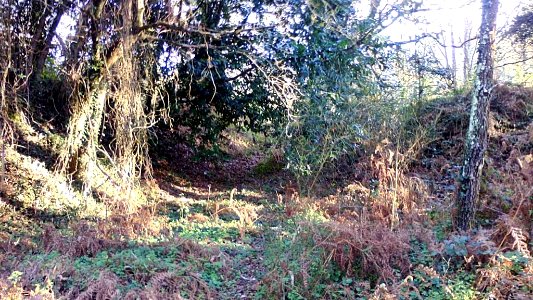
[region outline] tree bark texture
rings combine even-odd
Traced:
[[[60,157],[59,164],[59,169],[68,171],[69,174],[76,175],[80,172],[80,160],[83,155],[88,157],[88,165],[82,167],[83,171],[90,174],[86,169],[91,169],[91,163],[96,157],[96,153],[104,111],[108,85],[105,79],[106,72],[108,68],[112,67],[112,64],[107,64],[107,58],[103,55],[102,46],[98,39],[101,34],[101,29],[98,24],[100,23],[102,17],[104,1],[95,1],[89,3],[92,13],[90,18],[90,36],[92,37],[91,70],[86,81],[77,92],[76,98],[73,102],[72,114],[69,120],[67,142]],[[85,181],[89,191],[91,185],[91,181],[90,176],[86,176]]]
[[[93,180],[92,175],[96,172],[97,155],[106,108],[108,95],[111,91],[110,72],[124,56],[125,53],[129,53],[139,38],[141,33],[133,30],[133,23],[143,25],[144,0],[124,0],[121,7],[123,30],[119,38],[105,49],[101,41],[103,30],[100,25],[106,2],[102,0],[95,0],[88,4],[92,13],[87,17],[90,37],[92,41],[91,54],[91,66],[86,79],[77,92],[76,98],[73,102],[72,113],[69,122],[66,147],[64,148],[58,164],[59,169],[77,177],[81,176],[84,182],[85,192],[89,193],[93,187]],[[128,95],[134,103],[128,103],[122,106],[115,103],[115,107],[122,108],[124,115],[117,119],[126,120],[127,124],[118,124],[116,129],[120,136],[115,139],[121,141],[131,137],[141,136],[146,132],[144,118],[138,116],[144,116],[142,109],[142,98]],[[138,158],[130,153],[134,151],[130,148],[117,150],[115,156],[127,152],[124,156]],[[138,161],[133,161],[128,164],[133,165],[127,173],[133,174]],[[136,120],[130,120],[130,110],[136,108]],[[136,140],[128,141],[127,144],[134,148],[140,142]],[[128,82],[127,78],[123,78],[122,82]],[[133,76],[131,73],[123,76]],[[80,26],[84,26],[85,22],[82,22]],[[116,76],[118,70],[114,70]],[[125,127],[125,131],[119,130]]]
[[[469,126],[466,139],[464,160],[459,179],[459,189],[457,197],[457,211],[456,222],[458,229],[465,230],[471,227],[475,213],[475,205],[479,196],[480,183],[483,166],[484,155],[487,148],[488,140],[488,120],[490,99],[492,90],[494,86],[493,73],[493,52],[494,36],[496,24],[496,17],[499,4],[499,0],[482,0],[482,20],[478,48],[478,52],[476,76],[471,107]]]

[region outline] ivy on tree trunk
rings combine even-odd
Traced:
[[[475,212],[475,205],[479,195],[480,183],[484,157],[488,142],[488,120],[490,99],[492,90],[494,86],[493,71],[493,52],[494,36],[496,24],[496,18],[499,4],[499,0],[482,0],[482,19],[478,49],[477,69],[474,89],[471,106],[470,118],[465,147],[465,154],[459,180],[460,185],[457,198],[457,227],[462,230],[468,229],[472,224]]]

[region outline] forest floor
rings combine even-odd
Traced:
[[[164,142],[153,155],[154,174],[142,184],[144,196],[134,208],[130,202],[135,193],[128,194],[128,203],[117,203],[111,195],[112,186],[104,179],[100,191],[88,200],[68,187],[70,183],[51,172],[61,136],[40,123],[27,122],[18,128],[19,141],[14,149],[6,149],[6,168],[0,192],[0,299],[399,299],[533,299],[533,262],[531,258],[533,206],[533,92],[502,88],[500,97],[508,100],[492,104],[490,145],[478,209],[476,230],[457,234],[453,228],[455,180],[460,168],[464,132],[467,122],[467,101],[454,99],[439,101],[422,108],[420,124],[435,124],[432,142],[427,143],[416,158],[397,167],[398,155],[387,141],[377,141],[372,154],[357,161],[349,169],[335,170],[335,175],[321,182],[314,195],[300,195],[291,175],[285,171],[280,151],[265,138],[243,133],[229,133],[223,156],[208,160],[197,160],[187,147]]]

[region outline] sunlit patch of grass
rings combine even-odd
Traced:
[[[224,132],[224,136],[225,140],[221,145],[221,150],[233,156],[247,156],[256,153],[264,148],[266,144],[271,144],[274,142],[273,138],[264,136],[265,135],[248,131],[237,130],[236,128],[230,127]]]
[[[25,216],[19,212],[12,206],[6,203],[0,199],[0,232],[4,238],[7,234],[11,238],[18,238],[26,236],[34,236],[39,230],[39,226],[32,220]]]
[[[251,227],[255,221],[259,218],[260,211],[263,209],[263,205],[255,205],[243,200],[231,199],[235,197],[230,197],[230,199],[215,200],[207,203],[206,210],[208,213],[216,218],[220,218],[226,220],[241,220],[246,226]]]
[[[51,214],[60,215],[74,215],[81,218],[88,217],[102,217],[105,213],[105,208],[103,204],[97,202],[93,197],[84,197],[80,192],[75,190],[65,178],[47,169],[43,163],[36,159],[23,155],[12,149],[6,149],[6,160],[11,171],[8,175],[10,179],[9,183],[13,188],[12,194],[17,202],[21,203],[23,208],[36,210]]]
[[[74,257],[62,254],[56,251],[28,255],[21,260],[12,271],[15,282],[11,284],[0,280],[0,297],[6,296],[5,291],[10,290],[15,298],[7,299],[19,299],[23,292],[30,290],[39,292],[41,288],[46,287],[47,295],[55,295],[88,290],[104,273],[111,274],[117,278],[116,287],[122,295],[134,290],[145,290],[158,282],[164,274],[171,274],[183,280],[200,280],[213,289],[217,288],[230,282],[233,277],[229,269],[228,257],[216,248],[208,247],[202,247],[195,243],[180,239],[150,246],[130,242],[126,248],[110,248],[89,256]]]
[[[223,222],[210,221],[203,223],[190,222],[187,220],[182,220],[180,221],[175,221],[170,223],[170,226],[175,229],[176,234],[182,238],[191,239],[203,245],[233,245],[239,242],[240,238],[239,222],[235,220]]]
[[[172,230],[174,235],[184,238],[190,239],[205,245],[212,245],[231,246],[249,242],[252,235],[256,233],[258,229],[256,222],[260,217],[260,212],[264,207],[261,205],[256,205],[240,199],[248,199],[248,197],[257,197],[262,195],[254,191],[244,189],[239,192],[235,189],[231,191],[222,191],[219,196],[215,196],[209,200],[197,200],[186,202],[170,202],[166,203],[165,213],[171,220],[168,224]]]
[[[244,199],[253,198],[261,198],[265,197],[264,193],[263,193],[253,190],[242,188],[244,189],[238,190],[236,188],[234,195],[236,200],[237,199],[244,200]],[[228,191],[228,194],[232,193],[230,192],[232,191]]]

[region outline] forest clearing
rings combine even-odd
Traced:
[[[0,299],[516,299],[533,299],[533,5],[517,1],[514,9],[496,0],[482,0],[436,8],[433,1],[263,0],[244,1],[232,0],[5,0],[0,5]],[[432,15],[467,10],[474,23],[438,25]]]

